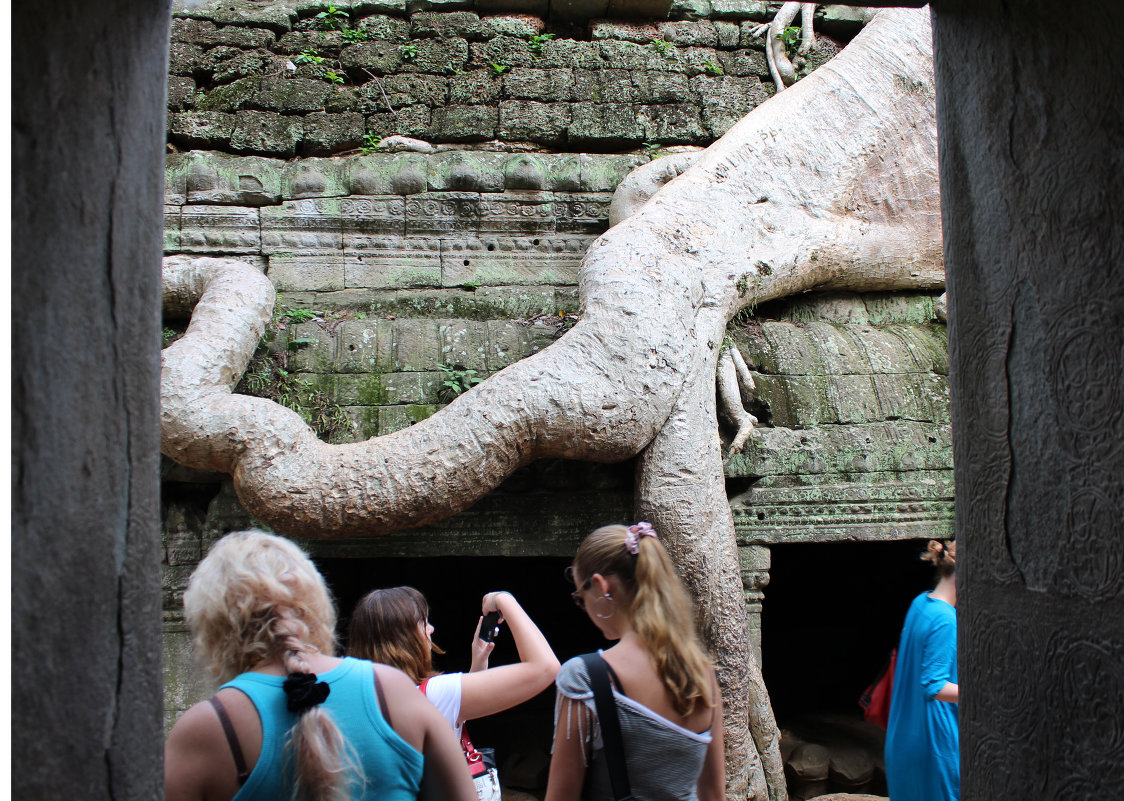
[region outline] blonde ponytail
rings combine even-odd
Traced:
[[[621,524],[599,528],[582,542],[574,561],[574,570],[585,578],[597,573],[617,575],[631,592],[631,598],[620,600],[627,603],[632,626],[645,649],[656,664],[657,671],[672,697],[675,710],[682,716],[690,715],[699,703],[713,708],[715,701],[711,677],[711,664],[702,647],[695,628],[693,605],[666,551],[648,526],[640,537]]]

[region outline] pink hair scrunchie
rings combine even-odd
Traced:
[[[630,554],[636,555],[639,551],[639,542],[642,537],[651,537],[658,540],[657,534],[653,526],[648,522],[642,521],[628,527],[628,529],[625,540],[625,545]]]

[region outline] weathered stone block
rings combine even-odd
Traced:
[[[405,371],[436,371],[441,361],[441,340],[438,321],[426,319],[399,319],[393,322],[393,342],[396,370]]]
[[[370,246],[372,240],[381,240],[388,236],[401,237],[405,232],[405,200],[400,195],[366,196],[351,195],[340,199],[341,230],[344,250],[363,250]]]
[[[174,252],[180,249],[181,222],[180,207],[176,205],[165,205],[163,219],[163,248],[165,252]]]
[[[316,255],[308,253],[297,254],[287,253],[274,253],[269,258],[268,275],[279,292],[298,290],[329,291],[343,289],[345,285],[344,278],[344,258],[340,255]]]
[[[394,322],[382,319],[374,320],[344,321],[337,331],[337,357],[334,367],[342,373],[373,373],[373,382],[358,381],[355,385],[360,393],[357,401],[365,405],[378,405],[386,402],[378,377],[379,373],[395,370],[394,357]]]
[[[404,43],[409,41],[411,26],[410,21],[383,14],[376,14],[364,18],[358,21],[355,27],[366,31],[370,39]]]
[[[719,52],[716,59],[712,56],[706,57],[717,61],[725,74],[736,76],[750,76],[755,75],[762,78],[769,78],[768,66],[763,50],[757,49],[740,49],[732,52]]]
[[[192,76],[200,69],[203,56],[203,49],[196,45],[187,44],[182,42],[174,42],[170,45],[169,64],[169,71],[171,75]]]
[[[261,250],[259,209],[226,206],[194,205],[181,207],[181,249],[192,253],[252,253]]]
[[[502,80],[505,94],[508,98],[535,100],[543,102],[557,102],[570,100],[573,94],[574,76],[571,69],[548,69],[516,68],[505,74]]]
[[[186,194],[186,202],[194,204],[257,206],[275,204],[280,200],[282,162],[258,157],[236,157],[223,154],[194,151],[179,157],[184,175],[184,190]]]
[[[448,13],[422,12],[413,14],[409,19],[411,36],[415,38],[440,38],[445,39],[458,38],[472,40],[481,40],[485,38],[485,29],[478,14],[465,11],[457,11]]]
[[[388,155],[372,154],[348,160],[345,176],[345,182],[348,192],[353,195],[408,195],[424,192],[427,188],[427,174],[429,163],[424,156],[412,154]]]
[[[558,192],[573,192],[582,190],[581,173],[581,159],[574,154],[553,159],[549,168],[548,182],[545,188]]]
[[[712,8],[710,0],[672,0],[670,15],[675,18],[692,19],[705,19],[710,17],[712,13]]]
[[[442,363],[449,365],[459,365],[463,369],[482,371],[487,370],[488,332],[487,324],[483,322],[455,320],[443,322],[439,328],[442,344]]]
[[[609,0],[551,0],[551,14],[553,18],[583,22],[591,19],[609,16]],[[618,15],[622,16],[633,16],[631,15]]]
[[[288,163],[282,173],[282,198],[288,200],[315,197],[338,197],[346,194],[344,162],[338,159],[328,158],[306,158]]]
[[[442,240],[442,284],[447,287],[460,286],[468,284],[485,286],[526,285],[575,285],[581,258],[593,238],[576,236],[544,236],[535,237],[508,237],[504,236],[484,237],[446,238]]]
[[[343,113],[357,111],[361,112],[361,101],[356,88],[335,85],[326,97],[324,103],[324,110],[329,113]]]
[[[194,99],[194,106],[201,111],[220,111],[231,112],[250,107],[250,99],[258,90],[261,80],[259,76],[242,78],[226,85],[216,87],[206,93],[200,92]]]
[[[169,75],[168,84],[168,110],[173,111],[179,111],[193,106],[196,86],[194,79],[188,76]]]
[[[530,190],[539,191],[548,190],[550,181],[548,177],[549,163],[546,159],[530,154],[520,154],[505,161],[502,166],[502,170],[504,178],[504,188],[508,190]]]
[[[495,104],[500,97],[503,81],[490,70],[475,70],[467,73],[451,76],[448,80],[449,103],[453,105],[468,105]]]
[[[495,15],[483,17],[481,21],[484,35],[486,39],[502,36],[525,38],[541,33],[545,28],[545,23],[542,18],[528,14],[510,14],[508,15]]]
[[[761,0],[710,0],[711,6],[711,16],[716,19],[747,19],[761,22],[772,19],[772,13],[767,4]]]
[[[639,107],[633,104],[589,103],[574,103],[571,108],[572,122],[569,133],[569,141],[573,144],[625,144],[643,141],[644,129],[638,117]]]
[[[596,20],[590,24],[591,39],[595,41],[602,40],[618,40],[646,44],[661,36],[655,24],[648,23],[611,20]]]
[[[533,285],[520,286],[481,287],[475,291],[474,297],[481,305],[493,307],[508,318],[527,318],[546,313],[553,313],[558,310],[555,289],[548,287],[537,287]]]
[[[487,321],[488,344],[486,354],[486,369],[490,372],[495,372],[531,354],[527,328],[512,321]]]
[[[341,65],[346,69],[369,70],[379,76],[400,72],[402,65],[402,43],[394,41],[375,40],[356,44],[343,48],[340,54]]]
[[[709,21],[675,21],[673,22],[663,22],[656,25],[660,38],[681,46],[691,46],[714,47],[718,46],[718,34],[714,24]]]
[[[211,20],[197,19],[173,19],[171,29],[172,41],[181,41],[206,47],[221,46],[235,47],[246,50],[269,48],[277,40],[277,34],[273,31],[260,28],[237,26],[226,26],[219,29]]]
[[[498,36],[486,42],[473,42],[469,44],[469,64],[476,69],[491,69],[492,65],[514,67],[540,66],[545,67],[567,67],[571,64],[547,63],[546,52],[554,42],[544,44],[542,64],[536,64],[537,57],[529,48],[528,42],[522,39],[506,36]]]
[[[717,21],[712,24],[714,24],[718,39],[718,47],[726,49],[730,49],[737,48],[741,42],[741,28],[738,23],[732,22]]]
[[[409,73],[414,72],[436,74],[448,74],[465,68],[469,54],[469,43],[463,39],[419,39],[413,43],[416,48],[416,54],[407,58],[403,56],[400,71]]]
[[[699,75],[691,78],[689,83],[691,92],[699,98],[703,123],[710,135],[716,138],[721,136],[750,111],[771,95],[757,76],[744,77]]]
[[[268,29],[280,34],[291,29],[297,18],[297,13],[293,4],[284,2],[268,2],[264,4],[244,5],[234,4],[221,0],[209,0],[200,4],[175,3],[172,11],[173,17],[179,17],[211,20],[221,27],[226,25]]]
[[[294,156],[303,131],[302,122],[297,118],[284,116],[270,112],[254,111],[243,111],[235,115],[235,125],[230,137],[230,149],[236,153],[252,153],[290,157]]]
[[[632,73],[622,69],[607,69],[598,71],[584,70],[573,70],[574,82],[572,95],[575,100],[599,103],[632,103],[640,101],[632,80]]]
[[[253,78],[247,79],[255,91],[249,94],[246,101],[250,107],[261,110],[291,113],[305,113],[323,110],[328,95],[332,93],[332,87],[323,81],[309,78],[289,78],[269,77],[264,79]],[[208,99],[209,103],[220,90],[217,90]]]
[[[553,206],[556,222],[556,229],[559,233],[574,232],[593,237],[605,232],[609,227],[609,207],[612,197],[612,193],[556,193]]]
[[[280,206],[262,208],[262,252],[266,254],[289,254],[293,253],[326,254],[337,254],[342,246],[342,224],[339,212],[340,199],[336,198],[306,199],[283,202]]]
[[[399,109],[394,112],[382,114],[372,114],[367,117],[367,131],[373,135],[380,138],[395,135],[415,136],[427,136],[432,126],[432,116],[431,111],[428,107],[421,105],[412,105]]]
[[[678,51],[670,52],[666,55],[647,45],[623,41],[602,41],[595,44],[605,65],[614,68],[632,71],[648,70],[655,71],[683,71],[684,67],[678,55]]]
[[[406,0],[352,0],[352,8],[353,14],[360,15],[371,14],[376,13],[403,16],[407,13],[407,5]]]
[[[431,190],[437,191],[484,192],[503,192],[504,184],[503,164],[507,160],[507,156],[501,153],[455,151],[435,156],[429,160],[428,183]]]
[[[479,212],[479,230],[483,233],[521,234],[532,234],[551,233],[555,231],[555,223],[553,205],[553,193],[524,190],[511,190],[496,194],[489,193],[481,195],[478,206]]]
[[[494,138],[498,119],[498,109],[483,106],[461,105],[433,110],[431,126],[426,132],[425,137],[435,141],[460,142],[481,141]]]
[[[581,166],[581,190],[588,192],[613,192],[623,179],[635,168],[646,162],[647,157],[639,154],[628,154],[618,155],[580,154],[579,159]]]
[[[308,51],[325,58],[333,58],[338,57],[343,47],[349,44],[343,37],[341,32],[332,30],[308,29],[306,30],[295,30],[281,36],[272,49],[276,52],[294,57]]]
[[[409,197],[406,203],[406,232],[410,235],[427,235],[469,231],[476,232],[479,227],[479,209],[480,197],[479,193],[459,192],[431,192]]]
[[[570,105],[566,103],[543,103],[513,100],[500,103],[497,137],[506,141],[530,141],[552,145],[562,144],[565,140],[571,120]]]
[[[520,13],[542,18],[547,16],[549,5],[548,0],[477,0],[476,9],[482,14]]]
[[[212,59],[211,54],[219,50],[227,50],[227,48],[214,48],[204,56],[204,68],[212,71],[211,81],[216,84],[226,84],[245,77],[266,75],[272,65],[272,58],[263,51],[237,51],[230,58]]]
[[[387,404],[431,404],[438,402],[438,391],[442,388],[443,374],[439,372],[399,372],[382,375],[380,379]]]
[[[359,91],[366,111],[385,111],[419,103],[432,108],[446,105],[448,96],[447,80],[440,76],[408,73],[388,76],[382,83],[381,88],[376,82],[371,81],[361,87]]]
[[[438,242],[427,239],[416,238],[404,240],[398,237],[386,236],[381,237],[371,236],[366,239],[362,252],[350,251],[346,254],[344,266],[344,279],[346,288],[383,289],[426,287],[437,287],[441,285],[441,262]]]
[[[322,112],[308,115],[303,118],[303,137],[298,148],[301,155],[309,156],[326,155],[356,148],[363,143],[365,127],[364,117],[359,113],[328,114]]]
[[[170,114],[168,122],[169,137],[173,143],[188,149],[225,149],[229,144],[236,122],[235,115],[221,112],[206,112],[192,111]]]
[[[634,72],[631,76],[635,89],[634,95],[639,103],[648,104],[682,103],[689,96],[687,76],[683,73],[655,71]]]

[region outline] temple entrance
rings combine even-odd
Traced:
[[[607,644],[587,617],[570,602],[569,593],[573,588],[562,573],[571,560],[558,557],[456,557],[424,558],[320,559],[316,562],[331,587],[340,611],[339,633],[344,649],[351,610],[362,596],[374,588],[408,585],[420,590],[429,601],[435,641],[447,654],[435,657],[435,668],[445,673],[468,670],[469,649],[484,593],[495,590],[510,590],[549,640],[560,662]],[[505,786],[543,796],[552,737],[555,693],[552,685],[534,698],[506,712],[468,724],[475,745],[495,748],[501,780]],[[505,626],[499,635],[491,660],[492,667],[518,661],[516,646]]]
[[[925,541],[796,544],[772,546],[770,575],[762,610],[763,674],[782,735],[782,749],[791,798],[809,798],[828,792],[868,792],[885,795],[883,756],[884,731],[864,721],[857,699],[878,673],[897,642],[910,601],[919,593],[933,587],[932,567],[920,560]]]

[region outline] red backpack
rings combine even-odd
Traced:
[[[863,692],[858,701],[859,706],[864,710],[864,716],[865,720],[887,730],[889,718],[894,675],[896,664],[896,648],[892,650],[888,660],[873,683]]]

